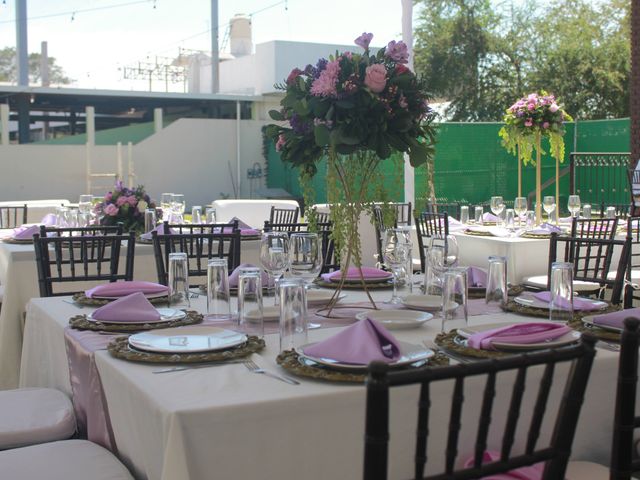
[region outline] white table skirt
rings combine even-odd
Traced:
[[[301,386],[292,386],[248,372],[243,365],[231,365],[157,375],[151,373],[157,366],[132,363],[113,358],[105,351],[97,351],[96,362],[105,392],[119,454],[137,477],[152,479],[210,479],[264,478],[347,479],[361,478],[363,443],[365,388],[361,386],[344,385],[301,379]],[[23,370],[52,369],[52,374],[39,374],[36,384],[25,382],[23,386],[54,386],[69,392],[63,333],[68,317],[78,313],[78,309],[57,299],[33,299],[29,305],[23,355]],[[610,445],[618,354],[598,350],[573,449],[574,458],[606,462]],[[410,476],[413,455],[417,391],[413,388],[403,388],[393,394],[390,478],[406,478]],[[451,393],[448,386],[434,388],[432,419],[448,420]],[[439,322],[433,321],[419,329],[396,332],[399,339],[416,343],[434,337],[439,330]],[[253,359],[260,365],[278,372],[275,360],[278,344],[277,335],[267,335],[267,348]],[[499,425],[504,421],[499,412],[506,412],[510,395],[511,378],[500,380],[493,419]],[[472,417],[478,413],[482,386],[471,381],[465,387],[466,403]],[[432,460],[438,458],[446,442],[446,425],[432,425]],[[471,317],[470,325],[522,319],[514,313]],[[531,371],[527,380],[526,402],[534,402],[540,371]],[[310,331],[310,341],[316,341],[334,333],[336,329]],[[563,382],[555,382],[550,402],[557,402],[562,390]],[[464,459],[469,454],[474,434],[464,440]],[[493,429],[492,438],[496,441],[500,429]],[[375,292],[384,298],[389,292]],[[550,432],[547,424],[543,436]],[[465,416],[467,423],[476,421]]]

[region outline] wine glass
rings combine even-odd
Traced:
[[[551,219],[551,214],[556,208],[555,196],[544,196],[543,201],[543,205],[542,205],[545,212],[547,213],[549,222]]]
[[[403,233],[397,229],[388,229],[384,231],[383,242],[383,258],[387,267],[393,272],[393,291],[391,299],[384,303],[393,304],[400,304],[401,300],[397,293],[397,289],[398,275],[407,262],[408,254],[408,250],[407,245],[403,237]]]
[[[285,272],[289,265],[289,249],[290,243],[288,234],[285,232],[266,232],[262,234],[260,249],[260,261],[264,270],[266,271],[269,277],[268,286],[274,285],[274,305],[278,305],[278,297],[275,291],[275,281]]]
[[[183,223],[183,217],[185,210],[186,206],[185,199],[183,194],[173,194],[171,202],[171,211],[177,218],[178,223]]]
[[[162,219],[165,221],[170,221],[172,206],[173,193],[161,193],[160,207],[162,210]]]
[[[89,214],[91,211],[92,203],[92,199],[93,199],[92,195],[91,195],[84,194],[79,196],[78,209],[81,214]]]
[[[441,247],[443,250],[443,266],[445,269],[457,266],[459,250],[457,240],[454,235],[448,235],[444,236],[438,235],[433,235],[430,240],[430,244],[429,248],[436,247]]]
[[[498,217],[500,217],[501,212],[503,211],[505,206],[504,203],[502,196],[492,196],[490,202],[490,206],[492,213]],[[502,223],[500,220],[498,223]]]
[[[289,270],[291,275],[302,279],[305,285],[305,289],[309,289],[311,283],[318,275],[322,268],[323,261],[319,241],[318,234],[310,232],[297,232],[291,234],[289,240]],[[314,323],[308,323],[307,328],[318,328],[322,325]]]
[[[570,212],[572,217],[576,217],[579,214],[581,203],[579,195],[570,195],[568,198],[568,209]]]
[[[528,206],[526,197],[516,197],[514,201],[514,211],[518,218],[519,222],[519,226],[521,227],[522,221],[522,216],[526,213]]]

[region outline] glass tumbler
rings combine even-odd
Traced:
[[[481,206],[476,206],[474,212],[474,216],[475,224],[483,224],[483,207]]]
[[[397,228],[397,229],[400,234],[400,240],[405,244],[407,252],[407,261],[404,269],[405,271],[405,284],[408,288],[408,291],[411,295],[413,292],[413,262],[412,251],[413,245],[411,237],[411,226],[401,226]]]
[[[468,294],[468,276],[466,267],[449,268],[444,274],[443,281],[442,323],[441,328],[442,333],[455,329],[467,326],[468,318],[468,306],[467,302]]]
[[[216,222],[216,212],[215,208],[209,208],[206,208],[206,219],[205,219],[207,224],[215,224]]]
[[[427,263],[424,283],[425,294],[438,296],[442,295],[442,287],[445,258],[445,249],[444,245],[432,245],[427,252]]]
[[[591,212],[592,206],[589,204],[584,204],[582,208],[583,213],[582,216],[586,219],[590,219],[591,217]]]
[[[193,206],[192,209],[192,216],[191,223],[194,224],[201,224],[202,222],[202,207],[200,206]]]
[[[615,207],[611,207],[611,206],[606,208],[606,218],[608,219],[612,219],[616,218],[616,212]]]
[[[150,209],[146,209],[145,211],[144,222],[144,229],[146,233],[150,232],[155,228],[156,224],[156,210],[152,208]]]
[[[228,276],[228,263],[226,259],[220,258],[215,258],[208,261],[207,270],[207,314],[214,317],[229,318],[231,314],[230,292]]]
[[[467,224],[469,221],[469,207],[467,206],[461,206],[460,209],[460,222],[463,224]]]
[[[287,350],[291,350],[304,345],[308,343],[307,306],[305,284],[304,280],[299,278],[278,279],[278,287],[280,298],[280,320],[279,324],[280,352]]]
[[[550,288],[549,320],[554,321],[570,321],[573,317],[573,267],[572,263],[566,262],[554,262],[551,267]]]
[[[533,228],[535,225],[535,212],[530,210],[526,212],[526,228],[529,229]]]
[[[92,195],[88,194],[84,194],[79,196],[78,208],[81,214],[82,213],[90,213],[92,206],[92,199],[93,199]]]
[[[168,272],[169,300],[169,306],[180,305],[190,307],[189,288],[189,277],[188,258],[186,253],[178,252],[169,254]]]
[[[253,267],[248,267],[240,269],[238,280],[238,324],[239,330],[248,335],[254,335],[262,338],[264,334],[263,303],[262,293],[261,274],[260,269]]]
[[[507,209],[505,218],[506,226],[508,229],[513,230],[515,227],[515,211],[512,209]]]
[[[500,256],[489,256],[489,265],[485,301],[486,304],[497,304],[501,306],[505,305],[507,301],[508,290],[507,289],[507,261],[506,257]]]

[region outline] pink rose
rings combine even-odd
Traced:
[[[280,152],[285,144],[286,144],[286,140],[284,134],[280,134],[277,142],[275,148],[277,152]]]
[[[542,126],[545,129],[549,128],[550,125],[549,122],[544,122]]]
[[[530,111],[535,109],[535,104],[533,103],[529,103],[527,106],[528,110]]]
[[[559,110],[559,107],[555,102],[550,105],[549,110],[554,113]]]
[[[527,127],[531,127],[533,124],[533,122],[531,118],[529,118],[525,121],[524,125]]]
[[[127,203],[127,197],[123,196],[121,196],[117,198],[116,203],[117,206],[120,207],[126,203]]]
[[[365,78],[364,83],[371,91],[375,93],[379,93],[383,91],[386,85],[387,79],[386,74],[387,76],[386,68],[381,64],[375,64],[366,68]]]
[[[119,210],[114,204],[108,204],[104,209],[104,213],[107,215],[111,216],[115,216],[118,214]]]
[[[295,84],[299,75],[303,73],[300,69],[296,68],[294,68],[290,73],[286,81],[287,85],[291,86]]]
[[[132,196],[127,197],[127,202],[128,202],[130,206],[135,207],[137,204],[137,199],[134,195],[130,195]]]

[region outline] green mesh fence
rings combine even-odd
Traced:
[[[434,180],[437,198],[442,201],[476,204],[487,202],[492,195],[502,195],[507,201],[516,198],[518,191],[518,165],[515,157],[507,153],[501,145],[498,133],[502,123],[441,123],[438,127]],[[560,166],[561,170],[569,166],[569,153],[574,150],[580,152],[627,152],[629,148],[629,119],[578,121],[577,136],[574,137],[575,124],[570,123],[566,125],[565,144],[566,148],[565,161]],[[283,188],[295,196],[301,196],[296,170],[282,163],[272,146],[268,155],[268,187]],[[385,161],[382,166],[386,185],[392,200],[401,201],[403,197],[403,170],[394,161]],[[323,161],[313,182],[317,203],[326,203],[326,187],[324,183],[327,164]],[[416,201],[420,206],[426,198],[427,186],[426,167],[420,167],[415,170]],[[522,192],[524,196],[535,195],[535,166],[529,165],[522,168]],[[546,154],[542,160],[542,182],[555,177],[555,160]],[[569,173],[560,179],[561,205],[565,205],[569,189]],[[543,195],[554,195],[556,186],[552,184],[543,190]],[[542,147],[548,151],[548,144],[545,139]]]

